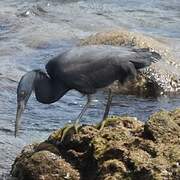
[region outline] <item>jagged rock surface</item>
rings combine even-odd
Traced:
[[[74,129],[61,143],[60,141],[62,129],[53,132],[47,140],[41,143],[27,146],[16,159],[12,167],[11,175],[19,180],[59,180],[63,179],[86,180],[118,180],[122,179],[133,180],[149,180],[153,179],[162,180],[166,179],[175,180],[180,179],[180,108],[171,112],[163,111],[153,114],[145,124],[133,117],[112,117],[107,119],[105,128],[100,132],[95,126],[83,125],[78,134],[74,134]]]

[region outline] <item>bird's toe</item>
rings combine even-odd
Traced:
[[[78,123],[75,123],[74,126],[74,128],[77,135],[79,131],[79,128],[82,126]]]
[[[108,126],[114,123],[117,119],[117,117],[116,116],[112,116],[110,117],[109,117],[105,119],[103,119],[97,126],[97,130],[98,128],[101,132],[104,128],[104,127]]]
[[[106,119],[104,119],[97,125],[97,129],[99,129],[99,131],[103,130],[103,129],[106,125]]]
[[[69,124],[65,127],[63,129],[61,137],[61,142],[63,142],[67,137],[71,137],[72,135],[76,133],[77,135],[79,130],[80,124],[75,124],[77,123],[74,124]]]
[[[62,131],[61,138],[61,140],[59,141],[63,142],[65,138],[70,136],[71,134],[75,132],[74,125],[72,124],[68,124],[70,125],[65,126]]]

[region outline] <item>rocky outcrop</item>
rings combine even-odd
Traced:
[[[83,38],[80,45],[101,44],[119,46],[124,46],[142,48],[148,48],[152,51],[158,52],[162,56],[162,60],[152,65],[139,73],[137,79],[128,83],[124,86],[118,86],[117,82],[111,86],[112,90],[119,93],[132,94],[147,96],[156,96],[164,94],[180,94],[180,70],[179,72],[180,66],[179,59],[175,56],[169,47],[157,40],[147,36],[137,33],[119,30],[107,32],[101,32],[84,39]]]
[[[106,120],[106,124],[103,130],[99,131],[96,126],[84,125],[80,128],[79,133],[75,134],[73,129],[70,131],[68,136],[62,142],[60,141],[63,129],[60,129],[51,134],[47,140],[39,144],[35,144],[25,147],[12,166],[11,174],[19,180],[59,180],[63,179],[100,180],[118,180],[122,179],[135,180],[149,180],[153,179],[162,180],[166,179],[175,180],[180,179],[180,108],[171,112],[161,111],[152,115],[146,123],[143,123],[134,117],[111,117]]]

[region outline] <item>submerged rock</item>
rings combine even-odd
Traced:
[[[156,96],[164,94],[180,94],[180,75],[179,70],[180,66],[179,59],[174,55],[169,47],[157,40],[147,36],[140,34],[132,32],[125,31],[119,30],[107,32],[101,32],[81,40],[81,45],[101,44],[119,46],[124,46],[142,48],[148,48],[152,51],[158,52],[162,57],[163,61],[158,62],[145,69],[139,73],[137,79],[128,83],[124,86],[118,86],[117,82],[112,85],[111,87],[115,92],[129,94],[133,94],[149,96]]]
[[[73,131],[61,142],[62,129],[53,132],[47,140],[39,144],[35,144],[25,147],[12,166],[11,175],[20,180],[59,180],[63,179],[100,180],[118,180],[123,179],[132,180],[171,179],[173,180],[180,179],[180,108],[171,112],[161,111],[152,115],[146,123],[143,123],[134,117],[111,117],[107,119],[104,129],[100,131],[95,126],[83,125],[80,129],[77,135]]]

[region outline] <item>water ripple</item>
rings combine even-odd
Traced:
[[[30,143],[40,141],[48,137],[51,132],[69,122],[73,122],[82,108],[87,98],[74,91],[69,92],[59,101],[51,105],[44,105],[37,102],[33,96],[29,101],[26,111],[23,115],[19,137],[14,138],[14,124],[16,109],[16,93],[17,83],[22,75],[29,70],[36,68],[44,68],[44,64],[51,58],[64,51],[76,45],[81,38],[94,33],[115,28],[123,28],[141,32],[151,35],[154,35],[165,42],[168,36],[168,43],[171,44],[178,54],[179,49],[174,47],[180,47],[179,43],[180,33],[180,22],[179,9],[180,5],[178,0],[169,1],[165,1],[124,0],[103,0],[95,0],[81,1],[37,0],[32,0],[28,1],[22,0],[0,0],[0,59],[1,63],[0,70],[0,150],[0,174],[8,172],[13,161],[24,145]],[[180,106],[180,97],[150,99],[138,98],[134,96],[114,95],[110,115],[119,115],[128,114],[137,117],[145,122],[150,114],[161,109],[173,109]],[[81,121],[84,124],[90,124],[98,122],[102,119],[106,103],[106,99],[107,95],[103,92],[98,92],[93,98],[92,104]]]

